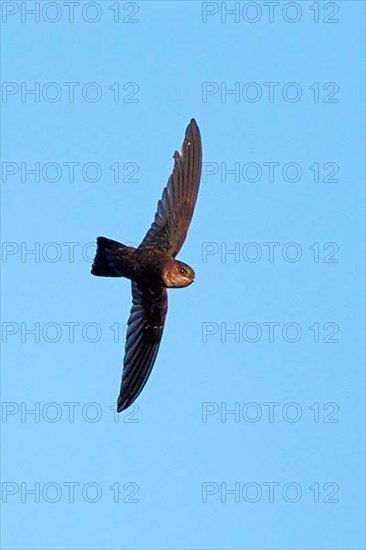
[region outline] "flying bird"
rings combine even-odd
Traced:
[[[132,296],[132,307],[128,321],[121,387],[116,410],[120,412],[129,407],[137,398],[148,380],[156,358],[163,333],[167,309],[167,288],[180,288],[188,286],[194,281],[195,275],[194,271],[189,265],[175,259],[185,240],[194,210],[199,188],[202,160],[202,149],[200,132],[196,122],[193,118],[187,127],[181,152],[174,152],[174,167],[158,203],[154,221],[138,248],[128,246],[104,237],[97,237],[97,250],[91,271],[92,275],[110,277],[124,277],[131,280]]]

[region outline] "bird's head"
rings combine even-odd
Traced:
[[[194,271],[191,267],[184,263],[176,260],[172,260],[166,267],[163,272],[163,281],[166,287],[171,288],[179,288],[184,287],[190,285],[194,281],[195,277]]]

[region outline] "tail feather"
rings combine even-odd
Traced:
[[[91,273],[96,276],[115,277],[122,277],[121,254],[127,247],[119,242],[103,237],[97,237],[97,249],[93,264],[92,263]]]

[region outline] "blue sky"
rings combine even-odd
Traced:
[[[2,2],[3,59],[2,254],[3,282],[2,457],[3,549],[31,549],[363,549],[363,513],[364,324],[363,317],[364,198],[363,193],[364,118],[363,45],[364,2],[303,2],[271,4],[259,2],[78,2],[73,11],[67,3]],[[173,151],[181,146],[187,123],[195,116],[203,135],[204,159],[201,188],[189,236],[178,258],[195,267],[196,281],[190,288],[169,291],[169,313],[161,347],[152,375],[135,405],[117,417],[113,410],[120,383],[125,327],[131,305],[129,281],[91,277],[89,272],[98,234],[128,243],[140,243],[153,218],[157,202],[171,170]]]

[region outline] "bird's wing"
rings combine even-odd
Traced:
[[[132,290],[133,304],[128,322],[124,361],[121,388],[116,410],[120,412],[132,404],[141,392],[151,372],[159,347],[163,331],[167,308],[167,290],[162,286],[149,287],[140,285],[132,280]]]
[[[202,161],[202,149],[200,132],[195,120],[193,118],[187,128],[181,152],[174,152],[174,169],[163,192],[162,197],[158,204],[155,219],[140,246],[157,248],[175,257],[183,245],[190,223],[198,194]]]

